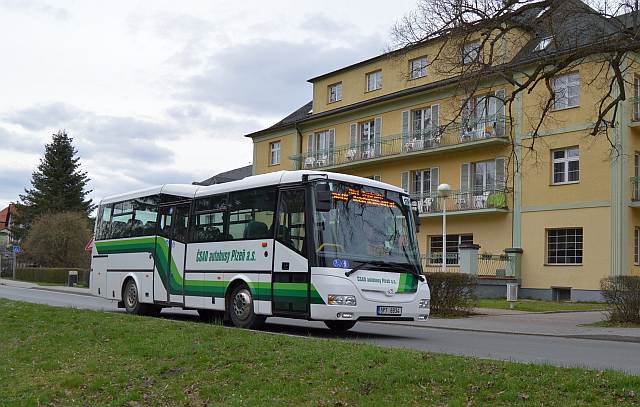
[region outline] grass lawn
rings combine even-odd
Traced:
[[[378,347],[337,340],[313,339],[255,332],[209,324],[130,316],[125,314],[84,311],[0,300],[0,405],[17,405],[321,405],[339,406],[354,405],[559,405],[563,406],[602,405],[633,405],[640,402],[640,378],[609,371],[602,372],[502,362]]]
[[[564,302],[535,300],[522,299],[514,303],[514,310],[534,312],[565,311],[580,311],[603,310],[606,308],[605,304],[599,303],[577,302]],[[480,308],[506,309],[510,309],[510,304],[504,299],[480,299],[478,305]]]

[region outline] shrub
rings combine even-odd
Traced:
[[[16,279],[23,281],[48,283],[59,284],[66,284],[67,282],[69,269],[78,271],[78,283],[86,283],[88,280],[88,276],[89,270],[84,269],[64,268],[33,268],[20,268],[16,269]]]
[[[477,285],[477,278],[468,274],[458,273],[432,272],[434,273],[425,273],[431,292],[431,312],[437,315],[464,315],[469,314],[471,310],[477,303],[477,298],[475,294],[475,289]]]
[[[608,314],[609,321],[613,322],[636,323],[640,323],[640,276],[616,276],[607,278],[601,279],[601,289],[602,295],[609,306]]]
[[[66,267],[77,268],[87,268],[90,264],[90,253],[83,250],[91,237],[91,228],[88,219],[84,213],[78,212],[60,212],[62,213],[45,214],[37,218],[31,226],[23,246],[27,259],[40,266],[56,268]]]

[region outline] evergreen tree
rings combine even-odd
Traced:
[[[25,194],[20,195],[20,201],[17,206],[16,226],[13,231],[15,236],[19,239],[25,236],[33,221],[42,214],[75,211],[82,212],[88,217],[90,213],[95,207],[87,196],[91,191],[85,189],[89,180],[87,173],[81,171],[77,151],[72,144],[73,139],[67,135],[66,131],[60,131],[53,135],[52,142],[45,146],[45,153],[37,169],[32,175],[31,183],[32,187],[25,190]]]

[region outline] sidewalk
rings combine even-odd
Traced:
[[[6,279],[0,279],[0,285],[3,285],[28,289],[32,289],[48,291],[68,293],[72,294],[81,295],[91,296],[92,294],[88,288],[73,287],[61,286],[41,286],[36,283],[28,282]]]
[[[503,334],[549,336],[591,339],[598,339],[640,343],[640,328],[612,328],[583,326],[604,320],[606,317],[602,311],[592,311],[560,312],[554,313],[546,312],[540,313],[509,310],[485,309],[480,308],[475,310],[479,314],[467,318],[447,319],[432,318],[425,322],[392,322],[396,324],[442,329],[499,333]]]

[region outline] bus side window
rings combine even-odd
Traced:
[[[265,188],[258,190],[252,190],[235,192],[231,193],[229,199],[230,203],[228,232],[232,240],[248,240],[272,238],[276,200],[276,188]]]
[[[131,236],[133,217],[133,205],[132,201],[126,201],[114,204],[111,226],[111,239],[120,238],[126,238]]]
[[[156,234],[157,213],[158,197],[156,196],[139,198],[134,201],[134,217],[132,233],[133,236],[151,236]]]
[[[96,240],[105,240],[110,238],[111,226],[111,217],[112,205],[108,203],[107,205],[101,206],[99,211],[98,218],[99,219],[95,236],[96,236]]]
[[[226,212],[227,202],[226,195],[198,199],[195,203],[195,213],[192,217],[191,242],[211,242],[229,240],[225,234],[224,225],[224,220]]]
[[[288,191],[282,191],[280,197],[280,205],[277,232],[276,236],[279,241],[289,247],[297,251],[306,255],[303,251],[305,239],[305,194],[304,190],[292,190]]]

